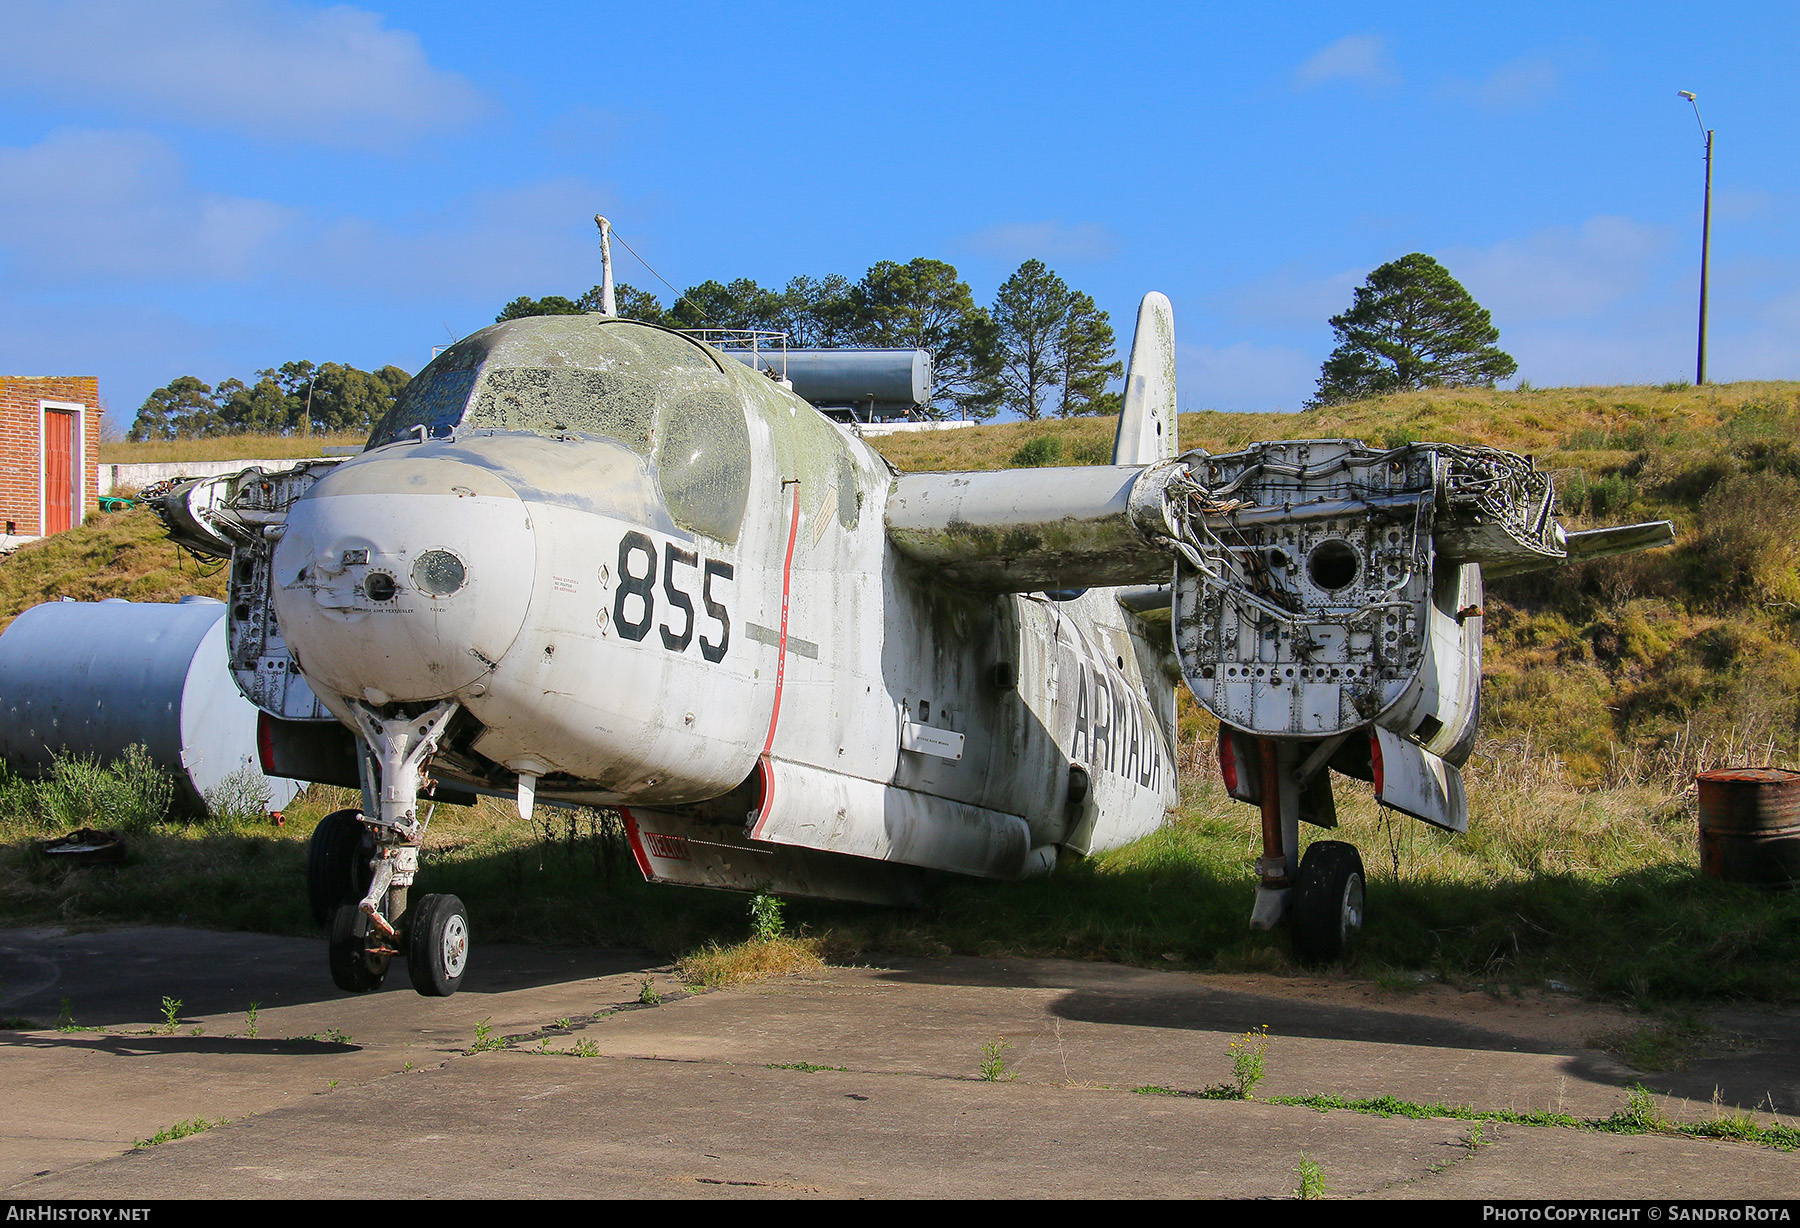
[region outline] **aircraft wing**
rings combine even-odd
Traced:
[[[1169,582],[1175,557],[1163,540],[1175,534],[1166,519],[1163,486],[1186,467],[1176,460],[1149,467],[1128,465],[900,475],[896,480],[886,511],[887,532],[895,547],[957,586],[978,591],[1025,592]]]
[[[902,475],[896,478],[886,511],[887,532],[895,547],[952,584],[975,591],[1023,592],[1168,583],[1176,560],[1273,600],[1268,612],[1296,609],[1304,594],[1285,578],[1284,551],[1250,545],[1250,536],[1272,526],[1307,526],[1305,536],[1352,534],[1377,521],[1421,530],[1432,538],[1432,550],[1406,565],[1477,563],[1491,577],[1668,545],[1674,528],[1666,521],[1569,533],[1554,521],[1550,480],[1523,457],[1489,448],[1424,443],[1386,451],[1345,439],[1264,442],[1232,455],[1189,454],[1149,464]],[[1327,599],[1339,590],[1321,570],[1308,591]],[[1381,558],[1399,577],[1403,562],[1390,546]],[[1352,552],[1344,565],[1355,573],[1362,555]]]

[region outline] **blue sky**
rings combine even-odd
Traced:
[[[1333,341],[1327,322],[1374,266],[1414,250],[1437,256],[1491,312],[1525,379],[1538,386],[1692,378],[1703,138],[1680,89],[1694,90],[1716,138],[1711,374],[1715,380],[1800,377],[1799,5],[1622,3],[1177,5],[467,4],[446,0],[327,6],[271,0],[0,0],[0,40],[15,50],[0,81],[0,373],[96,375],[120,427],[151,389],[182,373],[213,382],[294,358],[419,368],[436,345],[481,327],[514,295],[578,294],[600,279],[591,215],[607,212],[624,238],[675,285],[747,275],[768,285],[925,255],[954,262],[985,303],[1018,262],[1036,256],[1111,312],[1124,349],[1140,294],[1161,289],[1175,301],[1183,409],[1297,409]],[[621,279],[670,295],[622,251]]]

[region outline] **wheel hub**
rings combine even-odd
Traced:
[[[440,959],[446,975],[453,979],[462,975],[468,956],[468,931],[465,919],[459,915],[451,918],[445,927],[440,948]]]

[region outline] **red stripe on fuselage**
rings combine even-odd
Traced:
[[[784,563],[781,616],[778,640],[778,659],[775,698],[765,744],[758,763],[760,786],[757,815],[749,834],[754,839],[759,838],[771,810],[774,787],[774,774],[769,758],[772,749],[779,717],[785,674],[786,648],[788,633],[791,585],[791,573],[799,523],[799,484],[796,480],[794,484],[789,536]]]
[[[656,876],[653,870],[646,851],[643,846],[639,829],[634,816],[629,809],[620,808],[620,813],[624,822],[631,850],[646,881],[656,881]]]
[[[792,506],[789,535],[784,563],[775,697],[767,735],[762,753],[766,755],[772,750],[780,710],[784,680],[789,620],[791,574],[800,516],[799,484],[796,480],[793,484]]]
[[[764,754],[758,761],[759,790],[756,817],[749,833],[751,839],[761,839],[763,830],[771,811],[775,780],[773,769],[768,755]]]

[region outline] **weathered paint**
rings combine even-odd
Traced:
[[[311,691],[263,687],[260,700],[285,717],[310,695],[389,759],[421,712],[447,713],[432,773],[477,790],[625,809],[645,874],[669,881],[897,900],[917,882],[909,870],[884,887],[860,867],[921,867],[1009,878],[1152,831],[1175,799],[1173,678],[1184,675],[1203,701],[1241,730],[1315,742],[1373,722],[1452,771],[1472,734],[1479,665],[1481,551],[1514,562],[1558,555],[1561,531],[1520,499],[1542,493],[1528,466],[1490,450],[1421,448],[1385,455],[1347,441],[1283,441],[1226,458],[1173,452],[1173,326],[1164,300],[1140,313],[1130,414],[1115,448],[1131,464],[1073,469],[897,476],[867,445],[770,379],[680,334],[606,317],[543,317],[488,328],[445,352],[408,389],[362,455],[340,465],[187,491],[178,530],[189,543],[237,550],[233,618],[246,647],[240,678],[297,667]]]
[[[1152,292],[1142,299],[1137,319],[1113,457],[1114,465],[1145,464],[1174,457],[1177,452],[1176,432],[1177,414],[1174,331],[1172,305],[1164,295]]]

